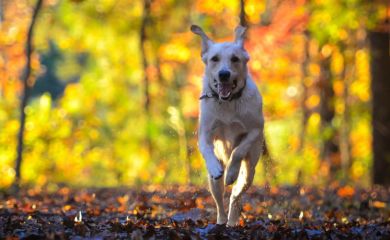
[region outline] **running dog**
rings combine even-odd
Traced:
[[[201,37],[201,58],[205,65],[205,71],[203,79],[203,87],[200,99],[200,111],[198,137],[198,143],[201,154],[205,160],[209,176],[209,186],[217,208],[217,224],[227,224],[227,226],[234,226],[238,224],[241,211],[241,195],[249,188],[253,181],[256,165],[262,152],[264,120],[262,110],[262,97],[248,71],[247,64],[249,56],[244,47],[244,40],[246,28],[238,26],[235,31],[235,42],[214,43],[199,26],[191,25],[191,31]],[[234,183],[230,198],[228,215],[226,214],[223,203],[224,187]]]

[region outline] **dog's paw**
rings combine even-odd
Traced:
[[[221,163],[217,160],[216,160],[212,162],[208,162],[207,165],[208,171],[212,178],[216,180],[221,178],[222,177],[224,172]]]
[[[238,162],[232,162],[228,165],[227,170],[224,181],[226,186],[233,184],[237,179],[239,174],[240,168],[240,161],[236,161]]]
[[[224,181],[226,186],[229,185],[233,184],[237,179],[240,171],[242,159],[243,159],[243,155],[240,150],[236,148],[233,152],[229,161],[227,165],[225,177]]]
[[[226,186],[231,185],[235,182],[238,177],[239,171],[235,170],[228,172],[225,177],[225,181],[224,181]]]

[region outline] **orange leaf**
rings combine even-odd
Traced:
[[[252,209],[251,205],[249,203],[245,203],[243,206],[243,210],[246,211],[251,211]]]
[[[339,188],[337,192],[338,195],[343,198],[348,197],[352,197],[355,193],[355,189],[350,186],[346,186]]]

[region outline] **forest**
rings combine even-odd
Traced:
[[[384,0],[98,0],[0,0],[0,239],[65,239],[79,237],[151,239],[384,239],[390,236],[390,157],[389,4]],[[262,94],[265,119],[265,144],[264,153],[257,167],[253,186],[245,196],[240,226],[233,229],[210,229],[215,223],[215,207],[207,188],[207,169],[198,148],[198,116],[204,66],[200,56],[201,42],[189,29],[192,24],[200,25],[217,42],[233,41],[233,31],[238,24],[248,28],[244,46],[250,54],[249,70]]]

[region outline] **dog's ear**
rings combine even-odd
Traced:
[[[240,25],[235,29],[235,43],[242,47],[243,48],[244,41],[245,37],[245,35],[247,28]]]
[[[209,48],[213,43],[213,42],[204,32],[199,26],[195,25],[191,25],[191,31],[195,34],[199,35],[201,37],[202,41],[202,48],[201,55],[203,58],[203,55],[207,52]]]

